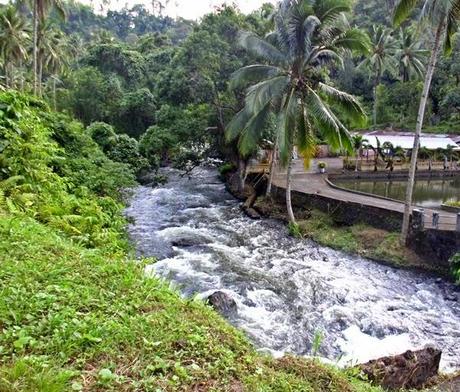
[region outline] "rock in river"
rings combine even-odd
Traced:
[[[438,374],[440,361],[442,352],[430,346],[418,351],[407,351],[400,355],[385,357],[360,365],[361,370],[365,373],[370,380],[388,389],[393,390],[417,388],[424,386],[430,379]]]
[[[207,298],[208,303],[217,311],[223,315],[228,317],[236,314],[237,310],[237,305],[234,299],[227,294],[221,291],[216,291]]]

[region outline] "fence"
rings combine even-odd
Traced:
[[[442,211],[425,211],[422,209],[418,208],[413,210],[413,224],[414,228],[421,230],[426,229],[431,229],[453,231],[460,232],[460,213],[454,214],[443,214]]]

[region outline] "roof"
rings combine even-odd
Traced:
[[[377,147],[377,137],[381,144],[388,142],[396,147],[401,147],[404,149],[412,149],[414,142],[414,133],[410,132],[380,131],[373,131],[363,135],[364,138],[368,140],[368,144],[372,145],[373,147]],[[456,142],[452,138],[447,135],[422,134],[420,140],[420,146],[428,149],[435,150],[439,148],[445,149],[449,146],[455,146],[455,149],[460,149]]]

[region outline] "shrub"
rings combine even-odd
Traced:
[[[87,132],[91,137],[100,147],[104,152],[108,151],[114,146],[116,142],[117,136],[112,126],[106,123],[102,122],[95,122],[87,127]]]
[[[148,128],[145,134],[140,138],[140,151],[148,160],[151,165],[155,167],[158,167],[161,161],[167,159],[168,156],[171,150],[176,144],[176,139],[169,131],[161,128],[155,125]]]
[[[1,156],[0,161],[0,209],[11,214],[27,215],[49,225],[82,244],[90,247],[106,243],[118,244],[125,221],[120,215],[122,206],[117,201],[120,187],[130,186],[135,183],[131,169],[126,165],[114,162],[107,158],[95,142],[86,136],[81,124],[70,120],[66,126],[65,117],[51,113],[45,105],[27,96],[12,92],[5,92],[0,94],[0,135]]]
[[[460,284],[460,252],[457,252],[450,260],[450,261],[452,272],[457,283]]]
[[[237,168],[236,169],[236,165],[232,162],[226,162],[218,168],[218,171],[221,176],[225,176],[229,173],[235,172]]]

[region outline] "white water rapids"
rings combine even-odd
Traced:
[[[179,177],[175,171],[168,171],[169,183],[159,188],[137,187],[125,214],[134,220],[128,230],[140,256],[156,256],[159,261],[147,268],[147,272],[156,274],[173,282],[184,296],[200,295],[204,297],[217,290],[228,293],[237,303],[237,314],[228,321],[242,329],[259,349],[278,354],[289,352],[301,355],[310,355],[315,334],[323,334],[319,355],[342,364],[362,362],[389,354],[395,354],[432,344],[443,350],[441,366],[445,372],[460,368],[460,293],[456,287],[438,278],[420,273],[396,269],[317,245],[310,241],[290,238],[284,225],[273,220],[252,220],[243,215],[236,200],[225,191],[214,170],[202,169],[196,171],[191,179]]]

